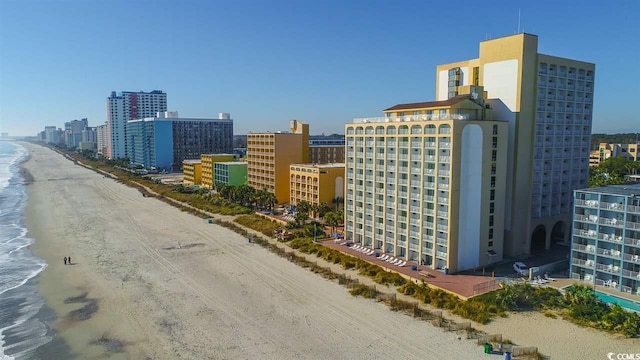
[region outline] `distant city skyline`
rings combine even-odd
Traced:
[[[640,3],[633,1],[582,3],[543,1],[533,3],[498,1],[487,4],[461,1],[454,9],[447,3],[364,1],[303,1],[173,2],[119,1],[105,3],[85,1],[10,1],[0,1],[0,132],[15,136],[33,136],[49,125],[60,127],[72,119],[86,118],[93,128],[106,122],[106,101],[112,91],[144,91],[161,90],[167,93],[167,109],[192,118],[212,118],[222,111],[234,114],[234,133],[285,131],[292,118],[308,122],[311,135],[344,133],[344,125],[357,117],[382,116],[382,110],[395,104],[435,100],[436,65],[460,59],[478,58],[478,41],[525,32],[539,36],[539,52],[596,63],[597,73],[592,133],[640,132],[638,117],[632,109],[640,90],[635,63],[640,51],[634,44],[640,33],[632,17],[622,17],[620,13],[640,13]]]

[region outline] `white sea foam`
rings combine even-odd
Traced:
[[[37,316],[45,301],[39,296],[34,285],[28,282],[42,271],[48,265],[43,260],[34,256],[28,247],[34,242],[27,235],[27,230],[23,223],[22,213],[26,205],[27,195],[24,183],[20,178],[18,163],[28,155],[28,151],[18,144],[0,141],[0,327],[0,360],[28,359],[35,349],[51,340],[47,333],[47,327]]]

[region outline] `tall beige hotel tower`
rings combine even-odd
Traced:
[[[479,58],[437,66],[436,102],[400,104],[384,110],[384,118],[356,119],[346,126],[346,189],[345,208],[346,235],[354,241],[408,260],[456,272],[500,261],[505,257],[519,256],[550,248],[554,242],[568,243],[573,205],[573,190],[587,187],[595,68],[593,64],[538,53],[538,36],[524,33],[480,42]]]

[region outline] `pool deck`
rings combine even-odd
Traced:
[[[496,279],[489,276],[462,275],[452,274],[446,275],[440,271],[408,261],[404,267],[400,267],[379,259],[373,255],[367,255],[347,246],[334,242],[334,240],[327,240],[320,243],[325,246],[360,259],[379,266],[388,271],[393,271],[399,273],[414,282],[419,282],[423,281],[431,287],[440,289],[453,294],[465,300],[471,297],[495,290],[499,288],[499,283]],[[412,270],[413,265],[417,267],[417,270]],[[382,251],[376,249],[376,252],[382,253]]]

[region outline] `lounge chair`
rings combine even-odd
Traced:
[[[402,261],[399,265],[398,263],[398,266],[403,267],[408,263],[406,261]]]
[[[544,276],[545,280],[550,281],[555,281],[555,279],[550,277],[549,276],[549,275],[545,273]]]
[[[393,262],[392,263],[393,265],[397,265],[401,263],[402,260],[401,259],[397,259]]]
[[[379,257],[377,258],[380,260],[384,260],[386,259],[388,255],[384,254]]]
[[[397,260],[392,256],[390,257],[385,261],[390,262]]]

